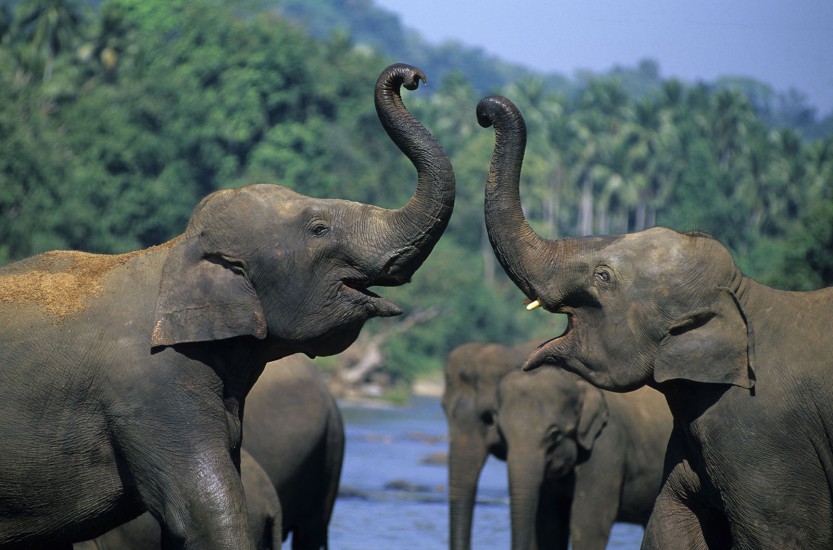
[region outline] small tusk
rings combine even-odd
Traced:
[[[526,308],[529,312],[541,306],[540,301],[536,300],[532,302],[528,304],[527,304]]]

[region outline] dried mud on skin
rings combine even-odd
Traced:
[[[72,251],[56,251],[44,253],[37,257],[38,263],[37,269],[0,276],[0,303],[13,304],[31,303],[41,308],[44,313],[54,316],[60,319],[85,309],[87,300],[102,291],[101,280],[110,272],[136,256],[160,248],[169,248],[175,243],[176,239],[161,245],[148,249],[117,255],[106,255]]]

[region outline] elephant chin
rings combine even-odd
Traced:
[[[573,328],[574,324],[574,315],[568,315],[568,322],[566,330],[561,334],[542,343],[530,354],[522,368],[525,371],[532,371],[546,364],[550,366],[564,366],[570,354],[571,344],[575,336]]]
[[[362,329],[366,319],[362,319],[340,325],[338,329],[331,330],[315,338],[305,340],[302,347],[296,350],[302,353],[313,359],[319,356],[329,356],[338,354],[342,352],[355,342]]]

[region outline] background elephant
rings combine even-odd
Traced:
[[[448,423],[449,439],[449,535],[450,547],[454,550],[467,550],[471,545],[471,535],[473,512],[479,477],[489,453],[504,461],[506,456],[505,446],[498,434],[495,422],[498,384],[503,377],[512,370],[519,370],[525,359],[535,346],[537,342],[529,342],[512,346],[493,343],[482,343],[472,342],[456,347],[449,355],[445,370],[445,383],[442,405]]]
[[[249,533],[257,550],[275,550],[281,548],[281,505],[268,475],[244,448],[241,452],[241,476],[247,503]],[[159,524],[148,512],[92,540],[74,544],[73,550],[151,550],[160,547],[161,535]]]
[[[544,240],[531,229],[521,209],[518,186],[526,136],[523,118],[507,98],[491,97],[481,101],[476,111],[481,125],[495,125],[496,141],[486,188],[485,218],[492,246],[506,272],[535,305],[569,316],[567,332],[543,344],[528,358],[526,369],[549,363],[573,371],[599,387],[619,391],[650,385],[664,394],[676,422],[666,454],[665,479],[645,535],[644,548],[833,548],[833,353],[833,289],[789,293],[758,284],[740,271],[726,248],[708,235],[655,228],[634,234],[555,240]]]
[[[509,478],[513,550],[540,548],[568,550],[568,538],[574,550],[605,550],[613,523],[617,521],[646,525],[660,488],[665,451],[672,428],[672,418],[664,397],[653,389],[644,388],[628,393],[612,393],[595,388],[576,375],[559,369],[547,368],[528,373],[518,370],[509,373],[500,382],[498,394],[497,426],[507,448],[506,460]]]
[[[337,495],[344,455],[345,433],[341,415],[336,402],[315,366],[305,356],[295,355],[269,365],[247,397],[243,440],[244,448],[251,453],[264,468],[279,496],[283,512],[282,541],[292,532],[292,549],[297,550],[317,550],[328,546],[328,527]]]
[[[417,190],[405,206],[395,211],[344,200],[310,198],[278,185],[258,185],[213,193],[197,204],[184,234],[158,247],[121,255],[97,255],[78,252],[50,252],[0,267],[0,388],[0,439],[6,443],[0,461],[0,546],[7,548],[68,548],[72,542],[93,538],[147,510],[163,525],[163,547],[252,548],[247,532],[247,514],[239,470],[244,398],[268,362],[299,352],[314,356],[338,353],[355,340],[366,319],[400,314],[399,307],[367,289],[372,286],[393,286],[407,283],[445,230],[454,205],[453,169],[439,144],[405,108],[399,94],[402,85],[414,90],[425,75],[413,66],[393,65],[383,71],[376,83],[375,102],[384,129],[415,166],[418,176]]]

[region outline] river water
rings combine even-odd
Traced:
[[[330,527],[330,547],[335,550],[367,550],[400,548],[412,550],[440,550],[448,547],[447,471],[444,464],[437,465],[426,459],[445,454],[448,446],[446,423],[438,398],[414,397],[407,407],[371,407],[342,404],[347,438],[345,458],[341,481],[341,495],[337,501]],[[505,464],[490,456],[481,476],[475,513],[472,541],[473,550],[510,548],[509,506]],[[634,550],[639,548],[643,531],[639,525],[615,524],[608,546],[608,550]]]

